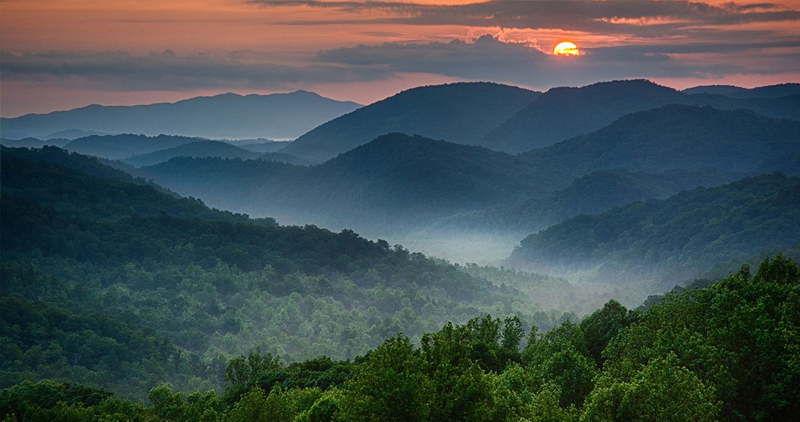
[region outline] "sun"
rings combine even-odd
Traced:
[[[555,46],[553,53],[554,55],[571,56],[575,56],[580,55],[580,52],[575,44],[571,42],[562,42]]]

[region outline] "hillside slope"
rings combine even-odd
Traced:
[[[135,155],[142,155],[187,144],[205,141],[205,139],[189,137],[162,135],[154,136],[127,134],[120,135],[107,135],[99,136],[95,135],[76,139],[64,145],[64,149],[82,154],[115,160],[127,159]]]
[[[741,262],[774,250],[796,250],[800,245],[800,179],[777,173],[759,176],[712,188],[700,188],[677,194],[667,199],[633,203],[595,216],[582,215],[565,221],[524,239],[509,259],[514,266],[576,270],[596,269],[600,279],[628,276],[633,279],[645,280],[656,276],[664,281],[673,283],[692,276],[698,269],[736,261]]]
[[[230,144],[225,142],[215,141],[198,141],[152,152],[147,154],[135,155],[122,160],[124,163],[138,167],[152,165],[159,163],[164,162],[176,157],[210,157],[229,158],[254,159],[262,155]]]
[[[714,168],[730,172],[748,172],[759,168],[763,162],[800,151],[800,121],[769,118],[746,110],[720,110],[712,108],[681,105],[670,105],[661,108],[630,114],[597,131],[570,139],[548,147],[531,151],[518,156],[534,166],[560,176],[561,180],[571,180],[593,171],[613,168],[656,173],[677,169],[691,169]],[[762,166],[761,171],[771,170]]]
[[[471,233],[496,233],[515,237],[519,239],[579,214],[598,214],[631,202],[657,198],[664,199],[678,192],[700,186],[714,186],[733,181],[737,178],[735,174],[712,169],[694,171],[676,170],[660,174],[633,172],[625,170],[600,170],[580,177],[567,187],[542,197],[529,199],[520,203],[455,215],[438,221],[433,228],[437,230]]]

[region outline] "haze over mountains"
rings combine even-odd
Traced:
[[[374,420],[555,420],[606,420],[610,407],[648,397],[642,418],[621,413],[620,420],[666,420],[675,410],[652,417],[652,392],[672,391],[665,402],[679,411],[700,397],[708,410],[725,401],[730,417],[697,419],[737,422],[780,415],[796,395],[799,377],[786,372],[785,393],[775,386],[773,368],[796,368],[798,265],[800,254],[800,119],[782,118],[796,112],[793,86],[757,90],[741,98],[712,93],[686,94],[643,81],[626,81],[538,93],[494,84],[458,84],[412,90],[321,125],[302,142],[222,141],[182,135],[91,135],[74,139],[1,141],[0,274],[0,416],[17,420],[96,419],[246,421],[279,411],[295,420],[362,420],[365,414],[346,413],[383,386],[382,375],[430,398],[417,404],[431,417],[388,416],[383,400],[372,403],[384,414]],[[549,123],[568,128],[530,127],[515,148],[571,130],[585,132],[516,154],[486,147],[486,135],[570,110],[591,117]],[[493,413],[469,410],[470,418],[444,412],[455,393],[467,409],[482,400]],[[743,396],[775,398],[775,403],[741,404]],[[410,132],[432,128],[445,140],[384,129]],[[605,400],[631,384],[642,393]],[[148,404],[113,399],[101,387]],[[502,413],[518,407],[526,410],[510,418]],[[590,113],[605,101],[609,113]],[[614,113],[641,107],[606,123]],[[372,139],[354,137],[362,131],[378,134]],[[678,420],[697,420],[692,409]],[[541,115],[520,118],[539,106]],[[508,94],[516,106],[500,106]],[[753,277],[748,266],[763,262]]]
[[[40,114],[30,114],[14,118],[1,118],[0,125],[5,137],[50,137],[54,132],[78,130],[115,134],[131,133],[155,136],[164,134],[221,139],[264,138],[275,139],[293,139],[329,120],[359,108],[360,104],[332,100],[307,91],[298,91],[285,94],[255,95],[222,94],[211,97],[198,97],[172,103],[131,106],[110,106],[92,105],[72,110]]]
[[[633,190],[620,178],[606,179],[604,189],[587,189],[592,193],[580,195],[586,199],[598,194],[593,210],[569,206],[565,213],[598,212],[630,201],[660,197],[697,186],[719,184],[759,172],[781,170],[796,174],[800,169],[789,162],[779,168],[770,168],[770,163],[800,151],[800,122],[769,118],[747,111],[718,110],[708,107],[673,105],[627,116],[599,131],[516,156],[483,148],[399,134],[386,135],[308,170],[267,163],[235,164],[219,159],[176,160],[141,169],[141,174],[183,194],[207,199],[211,205],[257,215],[271,215],[285,222],[311,222],[334,228],[350,227],[370,233],[377,227],[390,231],[399,227],[407,233],[411,226],[419,228],[438,219],[465,212],[518,203],[531,199],[527,204],[560,203],[558,199],[546,196],[568,187],[572,181],[592,172],[621,169],[644,173],[636,176],[645,187]],[[500,221],[488,222],[487,230]]]
[[[741,173],[733,173],[722,170],[708,168],[700,170],[676,170],[659,173],[632,172],[628,170],[600,170],[581,176],[565,188],[540,197],[535,197],[513,205],[506,205],[456,215],[442,219],[435,224],[434,230],[447,232],[452,231],[455,236],[472,233],[479,234],[492,234],[522,238],[571,217],[581,214],[599,214],[615,207],[637,201],[655,198],[664,199],[678,192],[700,186],[715,186],[741,178]]]
[[[641,80],[600,83],[579,88],[554,88],[543,94],[508,86],[484,83],[463,83],[414,88],[324,123],[276,152],[260,154],[253,151],[277,149],[278,144],[221,143],[193,137],[127,135],[82,137],[64,145],[69,150],[121,161],[140,168],[127,170],[184,195],[200,198],[213,207],[273,218],[285,224],[314,224],[335,230],[353,229],[362,234],[410,244],[432,254],[459,260],[500,261],[523,237],[582,213],[597,214],[636,200],[665,199],[683,190],[728,183],[749,176],[780,171],[790,175],[800,175],[800,121],[769,116],[794,116],[800,109],[793,83],[744,91],[725,87],[699,88],[682,92]],[[474,244],[474,252],[463,257],[447,245]],[[526,150],[517,155],[491,149]],[[532,149],[541,142],[552,145]],[[306,168],[309,161],[323,163]]]

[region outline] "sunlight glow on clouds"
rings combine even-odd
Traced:
[[[682,80],[716,84],[734,77],[751,85],[782,77],[784,82],[796,81],[800,49],[800,1],[765,2],[612,0],[602,1],[430,1],[156,0],[14,1],[0,2],[0,37],[2,43],[0,83],[5,92],[0,101],[3,116],[62,108],[67,101],[48,101],[40,91],[65,92],[79,90],[109,93],[98,97],[113,98],[111,93],[148,92],[179,92],[189,96],[210,91],[271,92],[318,86],[339,94],[339,99],[376,100],[386,96],[388,88],[413,86],[413,74],[422,81],[488,80],[544,89],[554,85],[576,85],[615,78],[640,77],[672,81],[680,85]],[[567,65],[554,62],[550,56],[555,44],[566,39],[575,41],[583,54]],[[78,96],[74,106],[84,105],[86,96]],[[42,101],[22,100],[24,96]]]

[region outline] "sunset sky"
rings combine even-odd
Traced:
[[[79,107],[89,104],[134,104],[167,101],[226,92],[267,93],[305,89],[338,99],[369,103],[413,86],[464,80],[496,81],[542,90],[555,86],[576,86],[603,80],[644,77],[678,89],[701,84],[734,84],[747,87],[784,82],[800,82],[800,0],[769,2],[611,0],[603,1],[502,0],[475,2],[452,0],[430,1],[158,0],[0,0],[0,114],[5,117]],[[553,56],[553,47],[564,40],[576,43],[580,56]]]

